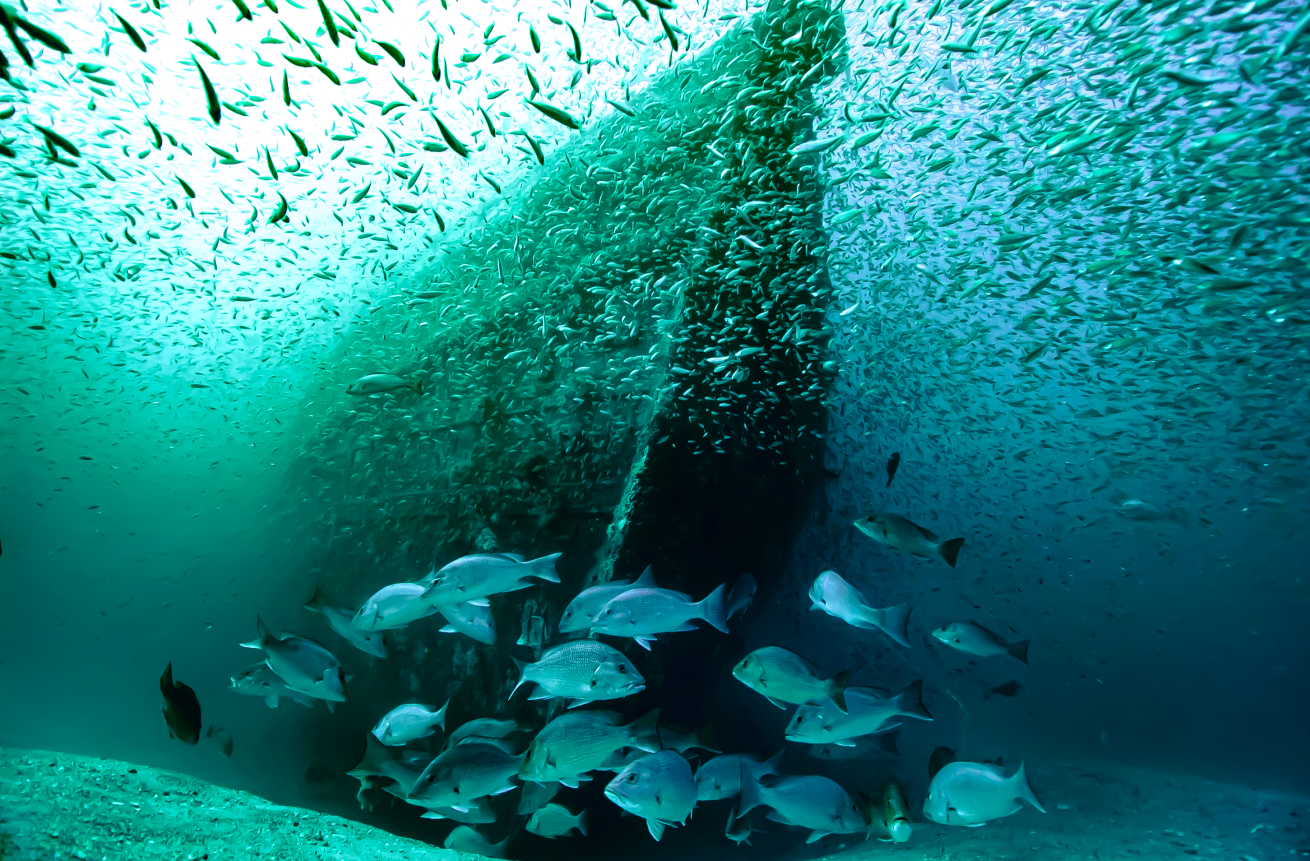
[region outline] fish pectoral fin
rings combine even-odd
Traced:
[[[488,607],[490,606],[488,598],[482,598],[472,599],[466,602],[472,606],[481,607]]]
[[[778,708],[784,710],[787,708],[787,704],[784,703],[771,697],[766,696],[766,699],[773,705]]]
[[[334,713],[335,709],[335,705],[333,701],[329,700],[324,700],[326,706],[330,713]]]
[[[648,829],[653,838],[658,842],[662,837],[666,826],[663,823],[653,819],[648,819],[647,821]]]
[[[653,637],[634,637],[635,642],[647,651],[651,650],[651,644],[656,639]]]
[[[439,633],[458,633],[457,629],[450,625],[445,625],[439,629]]]
[[[593,700],[587,699],[575,699],[568,705],[568,709],[571,709],[586,705],[594,701]]]
[[[533,695],[528,698],[530,701],[547,700],[552,698],[550,694],[543,691],[539,691]]]
[[[854,748],[858,746],[853,740],[845,739],[843,740],[834,741],[833,744],[843,747]]]
[[[278,708],[279,698],[275,695],[270,695],[263,698],[267,706],[268,707],[274,709]]]
[[[811,844],[829,835],[828,832],[824,832],[816,830],[811,832],[806,841],[807,844]]]

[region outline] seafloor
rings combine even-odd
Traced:
[[[196,859],[273,859],[280,861],[416,861],[421,858],[454,861],[459,854],[333,816],[272,804],[250,794],[214,786],[181,774],[122,762],[65,754],[0,748],[0,861],[61,861],[65,859],[156,861],[192,861]],[[875,842],[854,842],[823,857],[848,859],[890,857],[902,861],[1008,859],[1015,861],[1072,861],[1076,859],[1223,859],[1227,861],[1268,861],[1310,855],[1310,798],[1113,765],[1070,764],[1029,769],[1049,814],[1029,810],[980,828],[950,828],[919,822],[909,844],[897,846]],[[634,840],[646,837],[634,824]],[[810,846],[804,857],[817,856]]]

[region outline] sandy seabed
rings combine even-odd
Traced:
[[[415,861],[423,859],[457,860],[459,854],[338,817],[270,803],[254,796],[165,770],[76,755],[0,748],[0,861],[165,861],[240,859],[279,861]],[[899,861],[1028,861],[1221,859],[1225,861],[1258,861],[1310,857],[1310,798],[1119,766],[1074,764],[1030,766],[1031,779],[1049,813],[1027,810],[980,828],[951,828],[918,821],[909,844],[829,840],[788,853],[785,857],[838,859],[889,858]]]

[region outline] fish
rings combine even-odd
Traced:
[[[493,646],[496,641],[496,634],[493,615],[489,606],[476,600],[450,605],[434,605],[437,611],[448,623],[438,630],[442,633],[460,633],[478,642]]]
[[[389,373],[371,373],[358,378],[349,385],[346,390],[347,394],[362,396],[392,392],[404,389],[412,391],[417,395],[423,395],[423,380],[415,377],[406,377]]]
[[[587,819],[585,809],[575,815],[561,804],[548,804],[532,813],[526,828],[529,832],[539,836],[552,839],[566,836],[575,829],[583,836],[587,836]]]
[[[751,815],[741,816],[737,815],[737,807],[735,803],[730,811],[725,828],[725,836],[739,846],[743,844],[750,845],[750,837],[754,830],[751,826]]]
[[[907,628],[911,605],[905,603],[882,609],[876,609],[867,605],[858,591],[834,571],[828,570],[817,576],[809,591],[809,596],[813,603],[811,609],[821,610],[857,628],[871,628],[881,630],[900,646],[909,647]]]
[[[557,782],[536,783],[532,781],[528,781],[523,784],[516,812],[520,816],[530,816],[551,801],[560,790],[561,784]]]
[[[833,744],[853,746],[851,739],[888,731],[901,726],[903,717],[932,722],[932,716],[922,702],[922,680],[911,684],[895,696],[887,696],[884,692],[862,687],[850,687],[846,689],[846,712],[838,711],[830,701],[822,700],[816,705],[802,705],[793,715],[785,731],[785,737],[790,741],[811,744]]]
[[[984,699],[988,699],[993,696],[1001,696],[1009,698],[1015,697],[1023,688],[1017,680],[1011,680],[993,688],[984,694]]]
[[[443,731],[449,700],[439,709],[433,709],[428,705],[414,703],[397,706],[381,718],[371,731],[376,738],[387,746],[402,746],[412,741],[432,735],[437,728]]]
[[[269,708],[277,708],[281,698],[285,697],[308,707],[313,707],[313,698],[292,690],[283,681],[265,662],[262,661],[231,677],[230,690],[242,695],[262,697]]]
[[[449,820],[467,825],[490,824],[497,821],[496,813],[485,798],[462,803],[457,806],[441,806],[427,807],[421,818],[435,820]],[[410,799],[400,795],[402,799],[410,803],[415,803],[415,799]]]
[[[871,515],[856,521],[855,526],[866,535],[878,542],[920,558],[939,557],[951,567],[955,567],[959,552],[964,542],[963,537],[942,541],[933,533],[896,514],[887,512],[876,512]]]
[[[395,583],[378,590],[364,602],[354,616],[351,623],[360,632],[376,632],[403,627],[413,622],[439,612],[439,608],[425,599],[426,587],[419,583]]]
[[[887,477],[888,475],[886,486],[889,488],[897,471],[900,461],[900,456],[899,452],[893,452],[889,457],[886,465]]]
[[[462,825],[449,832],[443,844],[443,848],[463,853],[498,859],[508,859],[507,848],[514,836],[513,834],[498,843],[492,843],[477,830],[468,826]]]
[[[621,592],[633,587],[633,580],[617,580],[590,587],[584,590],[572,599],[566,607],[559,622],[558,629],[561,633],[569,633],[585,631],[589,629],[595,617],[611,599]],[[649,573],[649,568],[644,576]]]
[[[727,754],[715,757],[702,764],[695,773],[698,801],[711,801],[735,798],[740,795],[743,776],[754,779],[766,774],[778,773],[781,755],[767,761],[762,761],[750,754]]]
[[[334,703],[346,701],[346,680],[340,663],[330,651],[315,641],[292,634],[277,636],[267,630],[261,619],[257,617],[257,639],[240,645],[246,648],[260,649],[264,651],[267,664],[292,690],[325,701],[331,711]]]
[[[560,582],[554,566],[561,553],[556,553],[528,561],[518,554],[470,554],[450,562],[429,576],[431,582],[424,595],[424,600],[431,604],[450,605],[530,587],[534,579],[554,583]]]
[[[894,757],[900,756],[899,743],[899,727],[884,730],[875,735],[858,737],[838,743],[811,744],[806,749],[806,754],[814,758],[829,761],[845,761],[861,759],[875,755],[882,755]]]
[[[573,708],[596,701],[615,699],[633,695],[645,689],[645,680],[627,657],[612,647],[594,640],[577,640],[548,649],[539,660],[531,664],[515,661],[520,670],[520,678],[510,696],[525,684],[534,684],[542,691],[530,699],[564,698],[573,700],[568,707]]]
[[[324,615],[333,631],[362,652],[381,658],[387,657],[387,648],[381,633],[364,631],[353,624],[355,613],[349,609],[331,605],[321,591],[316,588],[308,601],[303,605],[304,609]]]
[[[165,703],[162,711],[169,730],[170,738],[175,738],[185,744],[194,745],[199,741],[202,724],[201,707],[194,690],[182,682],[174,680],[170,661],[160,679],[160,687]]]
[[[685,754],[692,750],[701,750],[717,754],[721,752],[714,737],[713,720],[691,732],[679,732],[668,727],[660,727],[659,734],[662,749],[670,749]]]
[[[625,726],[617,713],[606,711],[589,711],[569,712],[553,719],[534,737],[519,773],[520,778],[541,783],[570,780],[604,765],[615,752],[624,747],[635,747],[648,752],[658,751],[661,747],[657,727],[659,713],[656,709]]]
[[[978,827],[996,819],[1012,815],[1020,810],[1025,802],[1042,812],[1046,812],[1031,786],[1023,762],[1014,774],[1006,778],[1001,767],[985,763],[963,762],[952,762],[941,768],[932,778],[924,806],[924,815],[933,822],[945,825]]]
[[[904,790],[895,777],[890,777],[873,796],[868,818],[871,824],[870,831],[882,842],[906,843],[910,839],[913,827]]]
[[[446,749],[425,768],[406,797],[421,801],[427,806],[456,806],[474,799],[509,791],[515,787],[514,780],[524,760],[523,755],[512,754],[493,744],[471,741]]]
[[[780,708],[785,708],[785,704],[815,704],[831,700],[843,713],[846,709],[844,694],[852,673],[846,670],[825,681],[808,661],[781,647],[771,646],[755,650],[742,659],[733,669],[733,676],[750,688],[763,695]]]
[[[406,748],[385,746],[372,732],[366,734],[366,749],[360,760],[347,774],[361,781],[362,785],[370,779],[385,780],[394,785],[394,791],[386,789],[392,794],[405,799],[434,758]]]
[[[605,790],[605,796],[624,810],[645,819],[651,836],[658,842],[668,825],[683,824],[691,814],[697,801],[697,787],[687,760],[675,751],[663,750],[644,757],[629,765],[609,782]]]
[[[767,774],[755,779],[743,774],[741,798],[738,805],[738,816],[743,816],[756,807],[763,806],[773,809],[768,818],[787,824],[810,829],[807,845],[833,833],[860,833],[866,830],[865,820],[851,796],[836,782],[820,775],[788,776],[776,774]]]
[[[445,746],[447,748],[472,741],[492,743],[498,743],[507,750],[514,753],[521,746],[508,742],[514,735],[527,732],[525,728],[513,720],[504,720],[493,717],[482,717],[465,722],[447,735]]]
[[[621,592],[610,600],[597,615],[591,626],[593,633],[632,638],[645,649],[649,649],[657,634],[695,630],[692,620],[702,620],[724,633],[728,632],[724,606],[725,586],[721,584],[700,602],[694,603],[679,593],[657,588],[634,588]]]
[[[989,657],[1009,655],[1024,664],[1028,663],[1029,640],[1010,642],[991,631],[973,622],[964,621],[951,623],[944,627],[933,631],[932,636],[942,643],[961,652],[980,657]]]
[[[750,607],[757,590],[757,583],[751,574],[743,573],[734,584],[726,603],[726,618],[730,619],[739,613],[745,613]]]
[[[233,750],[233,739],[231,733],[224,729],[211,725],[206,730],[205,737],[213,739],[218,746],[220,753],[225,756],[230,757]]]

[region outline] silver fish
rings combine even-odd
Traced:
[[[824,571],[816,578],[809,591],[809,596],[813,603],[811,609],[821,610],[855,627],[862,628],[876,628],[883,631],[900,645],[908,647],[907,624],[911,608],[910,604],[901,604],[882,609],[875,609],[866,604],[858,591],[834,571]]]
[[[538,782],[557,781],[575,777],[600,767],[620,748],[635,747],[652,752],[660,749],[657,730],[658,712],[653,711],[625,726],[617,713],[604,711],[568,712],[549,722],[534,738],[519,773],[521,778]]]
[[[534,579],[558,583],[559,578],[554,565],[561,554],[556,553],[529,561],[516,554],[473,554],[456,559],[430,575],[431,585],[426,588],[425,599],[429,604],[450,605],[530,587]]]
[[[303,605],[304,609],[324,615],[333,631],[358,649],[373,656],[383,658],[387,657],[387,650],[381,632],[367,632],[361,630],[353,624],[355,612],[343,607],[338,607],[330,604],[320,590],[316,588],[310,599]]]
[[[577,595],[566,607],[559,623],[558,630],[562,633],[582,632],[589,629],[595,617],[612,598],[633,586],[633,582],[628,580],[618,580],[590,587]]]
[[[1006,777],[1000,767],[986,763],[952,762],[941,768],[932,779],[924,806],[924,816],[938,824],[978,827],[990,821],[1011,815],[1022,808],[1022,802],[1027,802],[1041,812],[1046,812],[1030,786],[1023,762],[1013,776]]]
[[[474,828],[462,825],[452,830],[443,843],[443,848],[454,851],[498,859],[507,859],[507,848],[514,835],[507,837],[499,843],[492,843]]]
[[[587,836],[586,821],[586,811],[584,810],[575,815],[561,805],[551,803],[537,810],[533,813],[526,827],[529,832],[545,838],[557,838],[565,836],[575,829],[583,836]]]
[[[812,843],[831,833],[859,833],[866,829],[865,820],[850,795],[837,783],[819,775],[789,776],[766,774],[755,780],[743,775],[738,815],[744,815],[757,806],[767,806],[775,812],[769,818],[788,824],[812,829],[806,843]]]
[[[406,798],[432,758],[418,751],[384,746],[373,733],[366,733],[366,750],[360,761],[347,773],[364,783],[373,777],[395,783],[394,787],[383,787],[399,797]]]
[[[531,815],[543,807],[554,798],[561,788],[561,784],[557,782],[540,783],[529,781],[523,784],[516,812],[520,816]]]
[[[352,619],[352,623],[359,631],[374,632],[399,628],[438,612],[437,608],[423,599],[425,587],[416,583],[395,583],[380,589],[365,601]]]
[[[663,750],[642,758],[631,764],[610,781],[605,790],[605,796],[623,809],[646,820],[650,833],[656,841],[660,840],[667,825],[684,823],[694,808],[697,798],[697,787],[687,760],[675,751]]]
[[[726,616],[729,620],[739,613],[744,613],[750,607],[757,590],[757,582],[750,573],[743,573],[734,584],[726,603]]]
[[[921,558],[941,557],[951,568],[955,567],[958,554],[964,542],[963,537],[942,541],[936,535],[901,516],[890,512],[876,512],[855,522],[855,526],[866,535],[878,542]]]
[[[849,682],[850,672],[846,671],[826,680],[822,679],[816,669],[808,661],[780,647],[759,648],[745,657],[734,667],[733,674],[739,681],[766,697],[775,705],[782,709],[787,704],[816,704],[830,699],[841,710],[845,710],[844,692]]]
[[[369,395],[396,391],[400,389],[408,389],[422,396],[423,382],[420,378],[409,378],[389,373],[373,373],[358,378],[346,388],[347,393],[353,395]]]
[[[313,707],[313,698],[292,690],[283,681],[265,662],[260,662],[231,677],[230,690],[242,695],[262,697],[269,708],[278,708],[280,698],[288,698],[307,707]]]
[[[476,641],[489,645],[495,645],[496,635],[492,613],[488,604],[483,600],[475,600],[452,605],[437,605],[437,610],[448,623],[440,629],[440,633],[460,633]]]
[[[505,742],[515,735],[528,731],[514,720],[503,720],[492,717],[486,717],[467,721],[448,734],[445,746],[448,748],[473,741],[488,742]],[[518,747],[511,743],[508,747]]]
[[[847,712],[841,712],[830,702],[822,701],[817,705],[803,705],[793,715],[785,731],[785,737],[790,741],[812,744],[830,743],[847,746],[854,746],[853,738],[887,732],[900,726],[902,716],[925,721],[934,720],[922,702],[922,681],[916,681],[892,698],[871,688],[851,687],[845,689]]]
[[[595,640],[575,640],[547,650],[536,663],[528,664],[518,663],[521,675],[510,696],[525,684],[536,684],[542,691],[530,699],[572,698],[571,708],[595,701],[621,698],[645,690],[645,679],[619,650]]]
[[[372,734],[387,746],[402,746],[412,741],[432,735],[436,728],[444,730],[445,717],[449,701],[438,710],[422,704],[406,704],[398,706],[383,716],[372,730]]]
[[[521,767],[523,756],[510,754],[499,746],[480,742],[470,742],[449,748],[434,759],[423,772],[409,793],[409,798],[424,802],[425,806],[457,806],[477,798],[509,791],[515,787],[513,779]]]
[[[704,763],[698,768],[695,774],[698,801],[710,801],[734,798],[740,795],[743,775],[753,779],[766,774],[777,773],[777,760],[761,761],[755,757],[745,754],[728,754],[715,757]]]
[[[610,600],[597,615],[592,625],[592,632],[619,637],[631,637],[644,648],[649,649],[657,634],[694,630],[692,620],[702,620],[724,633],[728,632],[724,608],[724,585],[720,585],[700,603],[694,603],[674,591],[655,588],[634,588],[622,592]]]
[[[980,657],[988,657],[1010,655],[1024,664],[1028,663],[1029,640],[1010,642],[991,631],[972,622],[953,622],[933,632],[932,636],[939,641],[956,650]]]
[[[346,682],[340,663],[333,654],[317,642],[291,634],[280,636],[272,634],[257,616],[257,637],[254,641],[240,644],[244,647],[263,650],[269,667],[294,691],[325,701],[331,710],[333,703],[346,701]]]

